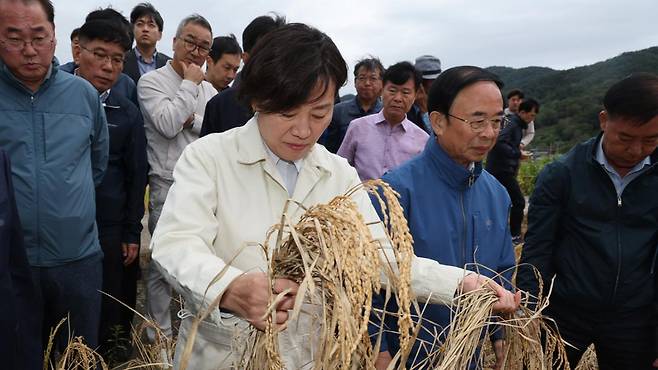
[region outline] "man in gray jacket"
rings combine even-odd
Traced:
[[[27,254],[38,296],[36,303],[43,316],[44,332],[68,315],[72,335],[83,337],[91,348],[97,347],[101,296],[99,291],[102,281],[102,257],[95,219],[95,187],[102,179],[108,161],[108,135],[106,119],[97,91],[86,81],[58,70],[58,63],[54,57],[55,43],[53,4],[48,0],[0,0],[0,125],[0,148],[7,152],[13,163],[12,175]],[[64,339],[68,334],[65,329],[60,338]]]

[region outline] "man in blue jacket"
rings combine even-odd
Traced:
[[[0,0],[0,117],[0,147],[8,153],[13,163],[12,174],[28,258],[39,297],[35,304],[44,314],[44,329],[46,333],[57,322],[68,315],[72,335],[82,336],[93,349],[97,345],[102,275],[102,252],[99,244],[95,216],[95,186],[100,184],[107,165],[108,155],[108,136],[106,118],[97,92],[88,82],[58,70],[58,64],[55,57],[54,9],[49,0],[42,0],[29,2]],[[68,333],[62,333],[61,339],[65,339]]]
[[[79,66],[74,73],[90,82],[98,91],[107,116],[110,145],[108,168],[102,182],[96,189],[97,219],[100,243],[104,253],[103,268],[103,291],[135,309],[136,286],[139,269],[137,260],[142,227],[141,220],[144,214],[144,195],[147,179],[146,141],[142,116],[137,107],[119,93],[115,93],[114,86],[122,71],[124,54],[130,49],[131,43],[125,18],[115,10],[109,8],[95,11],[101,16],[87,21],[79,30],[79,45],[75,51]],[[111,298],[105,296],[102,301],[100,333],[101,353],[117,360],[128,359],[132,312]],[[124,346],[116,342],[123,339]]]
[[[491,277],[501,274],[509,280],[515,261],[507,219],[511,201],[505,190],[495,178],[483,169],[481,162],[495,143],[497,135],[504,124],[503,104],[500,90],[502,83],[496,75],[477,67],[464,66],[448,69],[439,76],[429,91],[428,109],[434,135],[428,140],[423,153],[381,177],[400,194],[400,200],[413,237],[415,255],[434,259],[441,263],[466,268]],[[444,341],[445,333],[436,337],[450,323],[450,309],[442,306],[430,305],[422,312],[423,328],[409,357],[408,366],[419,365],[423,368],[429,368],[427,361],[432,351],[436,351],[436,340]],[[396,318],[390,317],[384,322],[391,331],[382,342],[378,369],[382,368],[399,349]],[[497,369],[503,364],[503,338],[501,330],[494,330],[492,336],[497,358]],[[397,307],[387,306],[388,312],[396,312]],[[424,340],[425,346],[417,345]]]
[[[658,367],[658,325],[658,299],[656,265],[658,249],[658,92],[658,75],[639,72],[618,82],[607,91],[603,100],[604,109],[599,114],[601,134],[577,145],[566,154],[544,168],[539,175],[530,202],[527,232],[517,279],[518,287],[537,295],[539,286],[532,271],[522,266],[532,264],[541,272],[545,294],[554,278],[547,315],[554,319],[562,336],[571,346],[566,347],[569,363],[574,368],[589,345],[594,343],[600,370],[619,369],[647,370]]]
[[[2,362],[3,369],[12,370],[36,370],[42,368],[42,351],[40,322],[36,319],[34,303],[35,293],[29,266],[24,247],[23,235],[14,196],[10,162],[5,152],[0,149],[0,298],[0,358]]]

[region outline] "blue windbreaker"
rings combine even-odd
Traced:
[[[34,94],[15,78],[4,63],[0,62],[0,147],[8,153],[13,164],[12,173],[19,213],[23,228],[28,259],[31,265],[45,267],[56,266],[101,253],[95,219],[95,186],[100,183],[107,165],[109,145],[106,117],[97,92],[88,82],[67,73],[58,72],[58,60],[54,59],[48,77]]]

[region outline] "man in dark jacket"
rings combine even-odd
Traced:
[[[567,347],[569,361],[573,369],[589,345],[595,344],[600,369],[651,369],[658,364],[655,344],[657,303],[655,266],[658,240],[658,116],[658,75],[642,73],[632,75],[613,85],[603,99],[604,110],[598,113],[602,134],[576,146],[564,156],[543,168],[530,201],[526,239],[520,263],[533,264],[541,273],[545,294],[554,276],[553,290],[547,314],[554,319],[563,338],[574,347]],[[532,270],[519,269],[517,284],[522,289],[537,295],[538,286]]]
[[[238,100],[238,91],[240,83],[240,74],[238,73],[233,82],[232,86],[222,91],[207,102],[204,115],[200,137],[213,133],[218,133],[226,131],[230,129],[244,125],[253,115],[251,109]],[[241,57],[246,65],[249,59],[249,54],[256,43],[262,36],[285,24],[285,18],[280,16],[268,16],[256,17],[245,29],[242,36],[243,47],[244,51]]]
[[[136,85],[142,75],[165,65],[167,61],[171,59],[169,56],[156,50],[157,42],[161,40],[164,22],[162,17],[158,11],[149,3],[140,3],[132,9],[130,16],[130,22],[133,27],[133,32],[136,46],[128,52],[125,59],[124,73],[131,77]]]
[[[506,189],[512,201],[512,207],[510,211],[510,230],[513,242],[517,244],[521,242],[521,227],[523,219],[525,206],[525,200],[517,179],[520,160],[526,158],[521,148],[521,141],[523,137],[523,130],[527,129],[529,123],[534,121],[535,117],[539,112],[539,105],[534,99],[528,99],[521,103],[519,107],[518,113],[513,113],[509,118],[509,124],[502,130],[497,139],[496,144],[487,157],[486,170],[492,174]]]
[[[11,168],[8,157],[4,151],[0,149],[0,298],[0,353],[3,369],[14,370],[30,370],[41,369],[42,365],[41,327],[35,311],[35,291],[24,247],[23,237],[12,184]]]
[[[142,117],[138,108],[122,95],[115,93],[113,85],[121,73],[123,57],[131,45],[127,30],[123,31],[122,22],[128,23],[119,13],[112,9],[105,9],[95,12],[102,12],[105,18],[89,20],[81,27],[79,37],[80,46],[76,50],[76,59],[80,64],[75,73],[90,82],[98,91],[106,113],[110,138],[110,156],[106,173],[101,183],[96,189],[96,216],[101,246],[104,254],[103,267],[103,291],[134,308],[136,299],[136,282],[139,270],[137,261],[142,227],[141,222],[144,212],[144,196],[147,174],[146,142]],[[103,297],[101,309],[100,341],[102,354],[122,348],[116,340],[126,339],[123,348],[127,348],[131,326],[132,313],[111,298]],[[114,353],[112,358],[120,359],[129,355],[127,350],[125,353]]]

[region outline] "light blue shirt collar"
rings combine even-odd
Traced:
[[[617,171],[608,161],[603,150],[602,143],[604,139],[604,134],[599,141],[597,147],[595,158],[598,163],[601,164],[606,171],[614,185],[619,197],[621,195],[624,189],[630,182],[641,174],[645,169],[651,165],[650,155],[646,157],[629,171],[624,177],[621,177]]]

